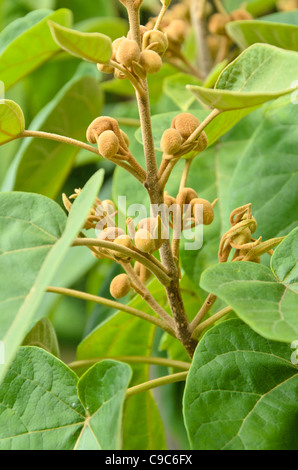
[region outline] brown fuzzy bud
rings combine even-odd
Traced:
[[[192,210],[195,215],[195,206],[198,205],[203,205],[203,225],[211,225],[214,219],[214,210],[212,204],[207,200],[199,198],[191,200],[191,204]]]
[[[134,247],[132,242],[129,236],[130,235],[123,234],[125,235],[121,235],[115,239],[114,243],[118,245],[123,246],[132,250],[134,249]]]
[[[198,140],[194,149],[194,151],[196,151],[200,153],[204,151],[208,146],[208,139],[207,134],[203,131],[200,135]]]
[[[160,56],[155,52],[151,50],[146,50],[141,53],[140,60],[140,64],[148,74],[155,74],[159,72],[162,66],[162,60]]]
[[[97,142],[98,138],[103,132],[114,129],[113,128],[114,122],[115,120],[111,118],[103,116],[102,117],[96,118],[90,125],[87,131],[87,140],[92,144],[98,143]]]
[[[168,39],[166,34],[160,31],[156,30],[150,30],[145,33],[143,37],[143,49],[145,49],[149,48],[159,54],[164,54],[166,51],[168,47]]]
[[[176,199],[168,194],[169,193],[165,192],[164,197],[164,202],[167,206],[168,207],[170,208],[172,205],[177,204]]]
[[[200,122],[196,117],[189,113],[183,113],[175,117],[172,123],[172,128],[177,129],[183,139],[188,139],[199,126]]]
[[[256,232],[257,228],[257,222],[255,218],[253,217],[249,217],[248,214],[246,214],[243,216],[243,220],[248,220],[252,219],[254,221],[249,227],[249,229],[252,235],[253,234]]]
[[[109,130],[102,133],[99,137],[97,142],[98,144],[98,148],[101,155],[105,158],[111,158],[115,156],[119,150],[120,144],[119,145],[119,140],[115,133],[113,131]]]
[[[164,27],[164,31],[167,35],[169,39],[180,44],[181,44],[185,41],[187,34],[188,27],[187,26],[186,22],[182,20],[173,20],[165,29]]]
[[[124,131],[120,130],[121,135],[127,147],[131,146],[130,145],[130,141],[128,136]]]
[[[113,51],[112,59],[115,60],[116,60],[116,56],[119,46],[124,39],[127,39],[124,37],[120,37],[122,38],[119,38],[113,41],[112,46],[112,53]]]
[[[232,238],[232,241],[234,245],[238,245],[239,246],[244,245],[250,242],[251,240],[251,232],[249,228],[248,227],[242,230],[242,231]]]
[[[104,64],[97,64],[97,67],[99,71],[105,73],[110,74],[114,72],[114,68],[111,66]]]
[[[253,17],[247,10],[241,9],[237,9],[230,14],[230,17],[232,21],[247,20],[252,20],[253,18]]]
[[[153,253],[156,249],[156,245],[155,241],[152,237],[151,233],[147,230],[146,229],[142,229],[137,231],[135,238],[135,243],[137,248],[141,251],[147,253]]]
[[[181,208],[184,204],[186,205],[191,203],[193,199],[198,199],[198,195],[195,190],[194,190],[191,188],[183,188],[185,189],[181,190],[177,196],[177,204],[181,206]]]
[[[134,266],[134,270],[136,274],[140,277],[142,282],[145,282],[149,280],[151,276],[151,273],[145,266],[138,262],[136,262]]]
[[[173,129],[167,129],[164,133],[161,140],[161,148],[163,152],[167,155],[174,155],[180,151],[182,144],[182,139],[181,135],[178,131],[178,130],[171,128]]]
[[[116,54],[116,60],[121,64],[127,67],[131,66],[132,62],[138,62],[141,54],[138,44],[133,40],[125,39],[123,39],[119,45]]]
[[[131,289],[131,282],[129,278],[126,274],[121,274],[117,276],[116,276],[111,283],[110,288],[110,292],[112,296],[116,299],[120,299],[128,295]]]
[[[208,28],[211,34],[226,35],[226,32],[225,27],[227,23],[231,21],[230,16],[221,13],[217,13],[211,16],[208,24]]]
[[[103,209],[107,214],[112,215],[115,213],[116,209],[115,204],[110,200],[105,200],[101,202],[101,205]]]
[[[117,69],[115,69],[114,72],[114,77],[117,79],[124,80],[126,79],[126,75],[119,70]]]

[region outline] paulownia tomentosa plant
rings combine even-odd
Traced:
[[[75,62],[71,56],[87,61],[42,111],[27,130],[22,110],[14,101],[4,98],[0,105],[0,139],[3,166],[8,168],[0,195],[0,260],[1,280],[0,303],[0,449],[131,449],[166,449],[164,423],[181,449],[298,449],[298,377],[296,352],[298,344],[297,116],[298,38],[297,11],[292,11],[292,20],[282,12],[256,19],[275,7],[276,2],[243,2],[183,0],[170,7],[171,0],[147,3],[140,0],[122,0],[101,5],[108,18],[81,22],[71,29],[72,17],[70,10],[37,10],[6,27],[0,35],[0,77],[7,90],[32,71],[34,80],[26,83],[32,98],[40,93],[40,76],[34,70],[42,64],[49,83],[55,70],[58,84]],[[53,294],[71,300],[68,326],[71,330],[76,301],[101,306],[78,349],[76,361],[68,365],[61,361],[55,330],[45,315],[59,309]],[[106,184],[99,195],[105,177],[101,168],[85,183],[84,165],[104,165],[108,174],[116,164],[112,197]],[[81,188],[61,197],[69,217],[59,205],[64,184],[74,165],[78,167]],[[151,211],[136,217],[126,212],[118,196],[125,196],[127,205],[142,204]],[[128,14],[129,32],[123,19],[110,19],[121,6],[122,15]],[[24,139],[10,167],[10,155],[19,139]],[[74,288],[82,277],[87,280],[85,292]],[[153,17],[148,18],[148,5],[155,7]],[[148,366],[157,366],[153,379]],[[102,89],[106,94],[106,104],[103,108]],[[161,415],[153,397],[158,397]],[[108,279],[109,293],[103,286]]]

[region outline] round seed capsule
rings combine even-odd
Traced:
[[[146,50],[141,53],[140,58],[140,64],[148,74],[155,74],[159,72],[162,66],[162,61],[161,57],[157,53],[152,50]]]
[[[129,278],[126,274],[121,274],[117,276],[116,276],[111,283],[110,288],[110,292],[112,296],[116,299],[120,299],[124,297],[129,294],[131,287],[131,282]]]
[[[163,152],[167,155],[174,155],[178,153],[181,148],[182,144],[182,138],[179,132],[175,129],[167,129],[164,133],[161,140],[161,148]]]
[[[193,199],[191,202],[192,210],[195,216],[196,209],[195,211],[195,206],[198,205],[203,205],[203,225],[209,225],[213,222],[214,218],[214,210],[211,203],[207,200],[200,198],[196,198],[198,199]]]
[[[194,116],[190,113],[183,113],[175,117],[172,123],[172,128],[175,128],[180,134],[183,139],[188,139],[199,126],[200,125],[200,121]]]
[[[137,248],[141,251],[147,253],[151,253],[155,251],[156,245],[155,241],[149,231],[145,229],[142,229],[137,231],[135,238],[135,243]]]
[[[119,149],[120,146],[118,137],[117,137],[113,131],[104,131],[99,137],[97,142],[98,144],[98,148],[101,155],[105,158],[110,158],[114,157],[117,153]]]
[[[127,39],[123,39],[119,45],[116,54],[116,60],[121,64],[127,67],[131,66],[132,62],[138,62],[140,58],[140,54],[141,54],[138,44],[133,40]]]

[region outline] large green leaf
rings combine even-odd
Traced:
[[[19,151],[10,172],[10,178],[15,179],[14,183],[6,182],[6,189],[13,189],[19,191],[27,191],[39,193],[52,198],[56,198],[73,166],[80,148],[55,141],[30,138],[24,142]],[[30,129],[65,135],[72,138],[85,141],[86,130],[89,124],[101,113],[102,103],[102,94],[97,82],[89,73],[82,71],[62,89],[54,99],[40,113],[31,125]]]
[[[183,112],[187,111],[191,105],[195,102],[195,98],[186,87],[186,85],[202,85],[201,81],[195,77],[183,73],[179,73],[169,77],[164,80],[164,91]]]
[[[110,59],[112,55],[112,42],[110,38],[100,33],[89,33],[76,31],[62,26],[52,21],[48,22],[53,37],[56,43],[64,50],[75,56],[86,60],[90,62],[99,63],[107,63]]]
[[[128,366],[115,361],[105,361],[96,365],[91,369],[78,381],[78,377],[64,364],[48,353],[38,348],[26,347],[20,349],[16,358],[10,368],[0,389],[0,450],[116,450],[120,448],[121,442],[121,421],[123,404],[127,387],[131,377],[131,372]]]
[[[66,9],[61,9],[54,12],[47,10],[37,10],[18,20],[9,25],[0,35],[0,80],[4,82],[6,90],[8,89],[59,51],[59,48],[52,38],[47,23],[49,19],[70,27],[72,20],[72,15],[70,11]]]
[[[0,220],[1,225],[0,250],[0,269],[5,275],[1,283],[0,304],[0,337],[4,344],[5,352],[5,364],[0,365],[0,380],[2,379],[19,345],[38,318],[38,308],[42,300],[44,292],[56,273],[73,240],[81,229],[103,181],[103,173],[101,169],[89,181],[76,201],[66,224],[66,218],[62,210],[56,203],[40,195],[15,192],[0,194],[1,215]]]
[[[127,35],[129,27],[127,21],[121,18],[105,17],[99,16],[101,17],[93,17],[76,24],[73,26],[78,30],[84,32],[98,32],[109,37],[113,41],[120,37]]]
[[[15,139],[24,131],[25,126],[25,122],[23,113],[20,107],[14,102],[10,100],[5,100],[2,102],[0,102],[0,146]]]
[[[278,23],[261,20],[253,20],[251,21],[240,21],[230,22],[226,27],[227,33],[237,45],[244,49],[256,43],[263,43],[294,51],[298,51],[298,26],[294,25]]]
[[[246,10],[250,12],[254,16],[258,16],[266,13],[271,11],[276,5],[276,0],[248,0],[244,3],[243,0],[222,0],[223,6],[229,13],[237,9],[245,7]]]
[[[242,320],[258,333],[267,338],[290,343],[298,338],[298,270],[297,266],[298,260],[298,228],[289,235],[290,239],[286,239],[281,246],[281,251],[277,251],[273,256],[272,262],[279,273],[283,273],[282,279],[275,276],[268,267],[249,262],[242,262],[224,263],[207,269],[203,274],[201,280],[201,287],[213,293],[229,304]],[[284,261],[282,256],[287,251],[287,257]]]
[[[298,390],[298,368],[290,363],[291,351],[288,345],[268,341],[254,333],[249,327],[238,320],[231,320],[222,323],[209,331],[204,337],[197,349],[187,381],[184,399],[184,414],[192,449],[203,450],[298,450],[298,445],[296,433],[298,418],[297,396]]]
[[[192,86],[188,87],[202,103],[211,107],[226,110],[240,109],[254,107],[292,92],[297,87],[292,83],[296,80],[298,72],[298,54],[295,52],[283,50],[270,45],[260,44],[254,44],[246,50],[222,72],[216,84],[215,89],[207,89],[203,87],[196,87]]]
[[[293,285],[298,282],[298,228],[295,228],[286,238],[275,250],[271,260],[271,268],[273,272],[278,279],[285,284],[289,285]]]
[[[258,222],[258,229],[256,236],[262,236],[266,239],[286,235],[297,225],[298,219],[297,207],[298,201],[298,165],[297,152],[298,142],[297,129],[298,107],[292,104],[290,97],[285,97],[269,107],[255,133],[251,138],[249,145],[244,153],[234,174],[230,192],[230,210],[248,203],[252,203],[254,215]]]
[[[56,333],[54,328],[52,324],[48,318],[42,318],[32,329],[25,338],[22,344],[24,346],[33,346],[41,348],[45,350],[55,356],[59,358],[60,353],[59,346]]]
[[[113,317],[99,325],[78,347],[77,358],[81,360],[125,356],[150,356],[152,351],[155,327],[141,319],[136,318],[124,313],[116,313]],[[151,392],[146,392],[132,397],[127,400],[124,412],[124,440],[123,445],[125,450],[163,450],[165,446],[165,439],[163,427],[159,413]],[[133,365],[133,376],[132,385],[140,384],[149,380],[149,365]],[[151,311],[142,299],[134,299],[130,305],[143,311],[150,313]],[[165,303],[165,295],[161,286],[155,286],[152,292],[158,302]]]

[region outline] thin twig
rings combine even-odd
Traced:
[[[191,17],[192,23],[195,33],[198,55],[198,63],[200,71],[205,79],[211,70],[212,64],[210,52],[206,39],[207,37],[206,25],[204,19],[204,9],[206,0],[192,0],[191,11]]]
[[[198,339],[203,332],[208,328],[225,316],[233,311],[232,307],[227,307],[215,314],[207,320],[199,325],[193,332],[192,336],[197,339]]]
[[[214,109],[208,116],[193,133],[187,140],[183,145],[183,147],[186,147],[197,139],[202,132],[217,116],[223,112],[222,110]]]
[[[111,357],[101,357],[92,359],[77,361],[68,364],[68,367],[74,370],[82,368],[89,367],[99,362],[109,359],[132,364],[144,364],[157,365],[174,368],[185,370],[189,370],[191,365],[191,364],[186,362],[180,361],[172,360],[165,358],[141,356],[115,356]]]
[[[20,136],[21,137],[28,137],[39,138],[56,141],[66,144],[67,144],[79,147],[82,149],[87,150],[99,156],[101,156],[98,150],[94,147],[77,140],[56,134],[38,131],[25,130]]]
[[[162,386],[174,383],[181,382],[185,381],[187,377],[188,373],[189,372],[182,372],[180,373],[174,374],[163,377],[149,381],[139,385],[132,387],[128,389],[126,394],[126,398],[128,398],[137,394]]]
[[[152,272],[163,285],[167,285],[172,281],[168,275],[165,270],[160,267],[160,263],[153,263],[153,257],[149,259],[141,254],[139,252],[114,243],[110,241],[94,239],[84,238],[75,239],[72,246],[91,246],[113,251],[117,251],[121,254],[125,255],[129,258],[132,258],[144,265]]]
[[[193,159],[189,159],[185,161],[185,164],[183,172],[181,179],[179,191],[180,192],[186,187],[187,183],[187,181]]]
[[[191,331],[194,331],[204,318],[214,304],[217,299],[216,295],[210,294],[209,294],[206,300],[198,313],[190,325]]]
[[[113,309],[121,311],[132,315],[140,318],[151,323],[167,332],[171,335],[175,337],[175,334],[172,328],[170,327],[164,322],[159,319],[139,310],[112,300],[107,299],[89,294],[83,292],[65,288],[53,287],[51,286],[47,288],[47,292],[52,293],[63,295],[92,302],[109,307]]]

